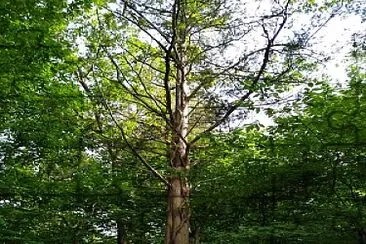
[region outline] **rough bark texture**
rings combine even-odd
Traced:
[[[182,70],[177,72],[177,88],[175,121],[175,125],[173,135],[173,143],[171,148],[170,165],[173,171],[172,175],[169,179],[168,196],[168,201],[167,220],[165,242],[167,244],[189,244],[189,185],[185,176],[189,170],[189,148],[185,140],[188,132],[188,112],[187,89],[186,82],[184,79],[184,72],[182,67]]]
[[[189,243],[189,211],[188,198],[189,192],[186,185],[187,184],[186,179],[178,176],[170,178],[170,183],[171,185],[168,191],[168,211],[166,231],[165,242],[167,244],[184,244]]]
[[[189,103],[188,98],[189,94],[189,90],[186,78],[188,72],[187,69],[188,65],[186,55],[185,40],[186,32],[176,29],[177,41],[174,45],[178,55],[175,62],[176,73],[175,82],[176,86],[175,91],[175,102],[174,117],[172,135],[172,141],[170,157],[170,166],[172,170],[172,174],[169,178],[168,195],[168,200],[167,221],[165,239],[165,244],[189,244],[189,219],[190,215],[189,202],[189,185],[185,176],[189,170],[189,147],[187,141],[189,113]],[[177,7],[181,9],[176,11],[175,21],[184,21],[180,15],[184,6],[182,2],[176,1]]]

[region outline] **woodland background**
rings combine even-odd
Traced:
[[[347,79],[336,82],[320,69],[331,57],[316,48],[318,32],[337,16],[355,15],[366,21],[366,7],[364,1],[309,1],[161,0],[128,1],[88,0],[1,0],[0,8],[0,243],[298,243],[366,243],[366,111],[365,32],[355,32],[344,48],[350,50],[343,59],[347,66]],[[255,116],[265,116],[270,125],[264,127]]]

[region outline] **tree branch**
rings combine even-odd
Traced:
[[[242,96],[239,100],[231,104],[231,105],[225,114],[221,118],[208,128],[194,138],[190,143],[191,145],[198,141],[204,134],[210,132],[223,123],[228,119],[230,115],[240,107],[241,103],[248,99],[253,92],[255,91],[255,87],[260,80],[261,76],[262,76],[266,69],[267,63],[268,65],[271,49],[274,45],[274,42],[285,25],[287,21],[287,9],[289,4],[289,0],[282,12],[282,16],[283,18],[282,22],[279,27],[274,34],[272,38],[269,37],[269,34],[264,25],[262,25],[265,35],[267,39],[267,47],[266,45],[263,59],[262,64],[255,78],[252,83],[251,87],[247,93]]]
[[[127,146],[132,152],[143,164],[145,166],[158,178],[166,185],[168,186],[170,185],[168,181],[155,169],[145,160],[131,144],[128,140],[124,130],[119,124],[116,120],[113,115],[113,113],[108,104],[102,91],[98,85],[98,87],[99,89],[101,94],[102,102],[104,106],[107,110],[110,117],[121,133],[121,135]]]

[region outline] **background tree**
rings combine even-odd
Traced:
[[[297,112],[293,111],[291,115],[284,116],[283,111],[278,114],[277,125],[268,130],[264,129],[260,130],[253,125],[245,130],[235,130],[229,133],[218,133],[205,138],[205,150],[195,153],[193,157],[201,162],[192,172],[191,181],[194,186],[191,203],[193,207],[192,229],[202,243],[219,243],[223,240],[232,243],[252,242],[275,243],[289,242],[322,243],[365,243],[365,221],[364,217],[365,187],[363,178],[365,174],[364,143],[363,139],[365,131],[363,120],[364,113],[360,111],[364,105],[364,88],[365,74],[361,67],[352,66],[349,71],[348,87],[333,88],[326,82],[319,82],[307,92],[303,101],[295,102],[302,106],[289,106],[293,109],[297,107]]]
[[[0,60],[2,68],[0,72],[0,111],[2,115],[0,121],[0,156],[1,160],[0,197],[0,221],[1,225],[0,238],[3,242],[15,241],[26,242],[41,241],[46,237],[50,240],[56,240],[61,237],[66,238],[71,232],[59,230],[52,229],[51,225],[65,225],[69,216],[55,209],[55,201],[54,196],[72,187],[64,182],[72,178],[73,167],[78,164],[81,148],[80,141],[82,125],[77,119],[76,112],[81,110],[83,98],[77,87],[68,82],[65,75],[68,71],[64,63],[70,53],[67,49],[66,42],[62,42],[59,37],[66,24],[65,11],[67,6],[65,1],[38,1],[1,1],[0,6],[1,15],[0,20],[1,29],[0,38]],[[71,236],[70,241],[75,237]]]

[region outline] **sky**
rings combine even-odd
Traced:
[[[320,71],[329,75],[332,80],[339,82],[344,82],[347,78],[347,74],[346,69],[349,64],[349,54],[351,50],[352,46],[352,34],[356,32],[361,33],[366,31],[366,22],[362,23],[361,15],[352,15],[345,17],[337,16],[329,22],[327,26],[324,29],[320,31],[319,36],[322,42],[319,44],[319,48],[326,51],[331,57],[331,58]]]
[[[347,70],[352,60],[350,60],[350,54],[352,47],[352,34],[357,33],[366,33],[366,21],[362,21],[361,15],[355,14],[351,14],[346,16],[336,16],[333,18],[316,34],[317,44],[315,44],[315,50],[321,50],[325,55],[329,55],[330,58],[327,62],[319,64],[318,69],[311,76],[320,78],[325,75],[329,77],[330,83],[335,84],[345,85],[347,80]],[[244,121],[243,124],[258,122],[266,126],[274,125],[273,120],[268,117],[263,111],[259,113],[251,113],[248,120]],[[301,90],[301,88],[297,88],[294,92]]]

